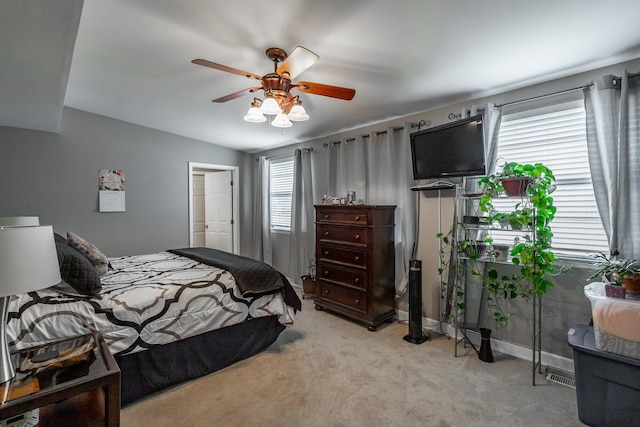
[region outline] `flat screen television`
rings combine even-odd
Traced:
[[[478,115],[464,119],[416,132],[410,135],[414,180],[420,180],[454,177],[468,177],[485,175],[486,171],[482,116]]]

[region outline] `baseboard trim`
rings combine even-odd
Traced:
[[[516,357],[523,360],[532,361],[532,353],[531,349],[521,345],[493,338],[491,340],[491,346],[493,350]],[[574,368],[573,359],[543,351],[541,355],[542,357],[542,365],[555,368],[567,372],[574,373]],[[448,323],[424,317],[422,319],[422,325],[425,330],[428,330],[452,337],[455,337],[455,328]],[[476,345],[480,346],[480,334],[474,331],[467,331],[468,338]],[[399,321],[409,321],[408,312],[403,310],[397,310],[396,314]]]

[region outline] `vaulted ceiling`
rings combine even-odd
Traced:
[[[249,0],[224,1],[218,0],[56,0],[55,7],[50,0],[7,0],[0,2],[0,125],[58,132],[63,105],[235,149],[254,152],[321,137],[445,105],[513,89],[640,57],[639,4],[636,0],[543,0],[527,2],[508,0],[459,0],[446,2],[438,0],[281,0],[268,2]],[[264,51],[272,45],[290,52],[300,44],[318,54],[319,60],[295,79],[357,89],[353,100],[345,101],[317,95],[298,93],[311,118],[285,130],[243,121],[252,100],[260,92],[217,104],[210,100],[254,86],[257,80],[192,64],[191,59],[202,58],[261,76],[274,70]]]

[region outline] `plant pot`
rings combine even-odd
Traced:
[[[469,241],[465,241],[466,245],[462,245],[463,242],[461,242],[461,251],[468,257],[484,258],[488,254],[489,250],[489,244],[485,242]]]
[[[623,283],[626,290],[626,298],[633,299],[640,299],[640,275],[636,274],[637,275],[627,276],[623,277]]]
[[[510,255],[511,247],[510,245],[502,244],[494,244],[493,247],[494,253],[493,253],[495,261],[502,262],[504,262],[508,260]]]
[[[480,219],[478,216],[469,216],[465,215],[464,217],[463,215],[463,223],[468,224],[478,224]]]
[[[527,189],[530,182],[530,178],[506,178],[501,180],[501,183],[504,189],[505,193],[509,196],[523,196],[527,194]]]
[[[607,297],[614,298],[619,298],[624,299],[626,296],[626,288],[623,286],[619,286],[606,283],[605,284],[605,293]]]
[[[302,276],[303,292],[306,294],[315,294],[316,292],[316,287],[317,283],[316,279],[309,276]]]

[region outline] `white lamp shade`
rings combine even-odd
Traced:
[[[31,227],[0,227],[0,297],[38,290],[57,284],[61,281],[60,273],[53,231],[52,226],[33,226]]]
[[[263,113],[262,113],[258,107],[251,107],[248,111],[246,115],[244,116],[244,120],[250,122],[255,123],[264,122],[267,120]]]
[[[271,97],[266,97],[262,104],[260,108],[263,114],[270,115],[276,115],[282,113],[282,111],[275,98]]]
[[[291,122],[285,114],[281,113],[279,113],[271,123],[274,127],[283,128],[293,127]]]
[[[0,226],[39,226],[39,216],[17,216],[15,217],[0,217]]]
[[[291,109],[291,110],[288,115],[288,118],[293,121],[305,121],[309,119],[309,116],[303,106],[299,104],[295,104]]]

